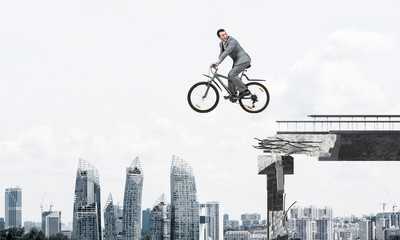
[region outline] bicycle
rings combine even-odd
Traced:
[[[265,81],[267,80],[255,79],[249,79],[245,73],[247,69],[241,73],[241,80],[244,76],[250,83],[245,84],[250,91],[251,95],[240,98],[227,87],[220,78],[228,79],[228,77],[217,73],[219,68],[210,67],[208,75],[202,74],[208,78],[208,81],[200,82],[193,85],[188,92],[187,99],[190,106],[194,111],[202,113],[209,112],[216,108],[219,102],[219,93],[215,85],[222,91],[221,88],[215,80],[217,80],[229,94],[229,98],[224,98],[234,103],[238,100],[241,108],[250,113],[258,113],[263,111],[268,106],[270,99],[269,93],[266,87],[260,83],[257,82],[261,81]],[[209,76],[211,72],[213,76]]]

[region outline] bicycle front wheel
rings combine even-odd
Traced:
[[[239,99],[240,106],[246,111],[250,113],[258,113],[262,111],[268,106],[270,99],[269,93],[266,87],[263,85],[257,82],[253,82],[246,84],[246,85],[251,93],[252,94],[241,99]]]
[[[206,82],[199,82],[192,86],[189,91],[187,97],[188,102],[190,107],[197,112],[204,113],[212,111],[217,105],[219,101],[219,94],[215,86],[210,83]]]

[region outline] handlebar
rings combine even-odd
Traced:
[[[217,65],[213,65],[209,67],[209,69],[212,73],[212,69],[216,70],[214,72],[215,74],[218,70],[219,69],[215,66]]]

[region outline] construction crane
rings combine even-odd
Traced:
[[[53,203],[51,202],[50,201],[48,196],[46,192],[44,192],[41,199],[40,208],[41,208],[41,212],[43,212],[43,208],[48,206],[49,211],[51,212],[53,207]]]
[[[385,209],[386,203],[381,203],[378,205],[382,205],[383,209],[383,213],[385,213]]]
[[[397,207],[396,203],[394,203],[389,192],[386,190],[387,193],[392,204],[392,208],[393,212],[395,212],[395,208]]]

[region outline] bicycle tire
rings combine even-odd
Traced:
[[[212,111],[218,105],[219,101],[219,94],[215,86],[208,82],[198,82],[192,86],[188,92],[187,99],[190,107],[195,111],[200,113],[204,113]],[[207,97],[204,97],[207,90],[208,87]]]
[[[266,109],[268,105],[270,100],[270,96],[268,91],[266,87],[263,85],[257,82],[252,82],[246,84],[252,95],[239,99],[239,103],[243,110],[244,110],[250,113],[257,113],[261,112]],[[255,95],[256,97],[257,102],[254,102]]]

